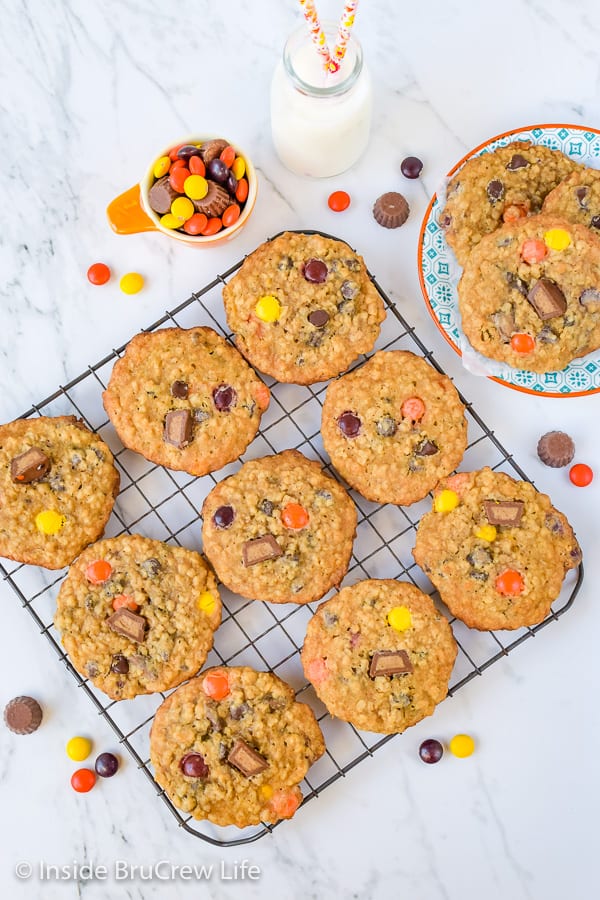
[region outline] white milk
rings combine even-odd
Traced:
[[[372,102],[370,77],[363,60],[361,46],[351,37],[339,71],[333,74],[325,72],[321,57],[312,43],[307,27],[303,26],[288,39],[282,58],[274,73],[271,90],[271,121],[273,142],[278,155],[285,166],[297,174],[319,177],[326,177],[341,173],[354,164],[366,149],[370,130]],[[332,30],[325,28],[332,47]]]

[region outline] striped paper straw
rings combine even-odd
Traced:
[[[345,5],[340,21],[336,41],[333,50],[330,56],[330,61],[327,66],[330,72],[334,72],[338,70],[345,55],[358,4],[358,0],[348,0]]]
[[[322,59],[324,67],[330,71],[337,71],[339,64],[335,63],[335,69],[330,69],[333,63],[327,43],[326,36],[321,26],[319,18],[313,0],[300,0],[300,4],[302,8],[306,22],[308,23],[312,39],[315,46]]]

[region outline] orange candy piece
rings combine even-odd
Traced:
[[[308,679],[315,685],[322,683],[329,675],[326,662],[323,658],[316,658],[311,660],[306,664],[305,673]]]
[[[589,485],[593,479],[593,470],[586,464],[580,463],[573,465],[569,472],[570,481],[577,487],[584,487]]]
[[[235,149],[231,146],[227,146],[220,154],[220,160],[225,163],[228,168],[231,168],[236,157]]]
[[[112,566],[105,560],[98,560],[91,563],[86,567],[85,572],[86,579],[92,584],[97,585],[106,582],[110,577],[112,573]]]
[[[198,235],[202,234],[208,223],[208,219],[206,215],[201,213],[194,213],[183,225],[183,230],[190,235]]]
[[[217,233],[221,230],[222,226],[222,221],[220,217],[216,217],[209,218],[205,227],[200,233],[204,236],[211,236]]]
[[[525,587],[523,578],[519,572],[510,569],[504,571],[496,578],[495,585],[496,590],[501,594],[505,596],[516,596],[521,594]]]
[[[270,400],[270,391],[266,384],[260,383],[255,387],[254,392],[254,397],[257,402],[263,411],[269,406]]]
[[[543,240],[532,238],[524,241],[521,250],[521,256],[524,261],[531,265],[541,262],[546,257],[548,250],[547,246]]]
[[[171,165],[169,171],[171,172],[177,169],[177,168],[186,167],[186,161],[182,159],[176,159]]]
[[[339,212],[346,210],[349,206],[351,201],[350,195],[346,192],[339,189],[331,194],[328,199],[328,206],[332,211]]]
[[[190,175],[190,171],[184,166],[180,167],[172,167],[169,177],[169,184],[174,190],[181,194],[185,194],[184,187],[185,181]]]
[[[281,520],[285,527],[294,530],[301,530],[309,523],[309,515],[305,508],[299,504],[293,503],[288,503],[283,509],[281,515]]]
[[[131,595],[122,594],[115,597],[112,604],[115,611],[121,608],[125,608],[137,613],[139,606]]]
[[[531,335],[524,333],[516,333],[511,338],[510,344],[513,351],[523,354],[531,353],[535,348],[535,340]]]
[[[426,408],[424,403],[419,397],[414,397],[406,400],[403,402],[401,409],[402,416],[411,420],[412,421],[419,421],[425,413]]]
[[[188,162],[188,166],[191,174],[195,174],[204,177],[206,173],[205,164],[199,156],[191,156]]]
[[[244,203],[248,196],[249,190],[249,186],[248,182],[246,178],[241,178],[238,182],[238,184],[235,192],[235,196],[239,203]]]
[[[275,792],[269,804],[278,818],[291,818],[299,807],[301,799],[297,794],[291,791],[280,789]]]
[[[513,223],[527,216],[528,210],[525,206],[519,205],[510,205],[504,210],[502,219],[506,223]]]
[[[225,698],[230,693],[230,689],[228,677],[226,673],[220,670],[216,670],[207,674],[202,681],[202,687],[205,694],[212,699],[219,701]]]
[[[182,145],[178,145],[171,150],[168,154],[169,158],[173,161],[176,161],[178,157],[177,158],[178,151],[183,147],[187,145],[183,144],[180,144]]]
[[[226,208],[222,215],[222,221],[223,227],[228,228],[232,226],[236,222],[240,215],[240,208],[237,204],[233,204]]]

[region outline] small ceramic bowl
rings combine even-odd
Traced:
[[[251,161],[246,153],[234,143],[233,146],[237,155],[243,157],[246,168],[245,177],[248,182],[248,195],[240,215],[234,224],[212,235],[192,235],[165,227],[161,224],[159,215],[151,209],[148,198],[149,191],[156,180],[154,173],[154,166],[160,157],[167,156],[172,149],[187,144],[199,144],[222,136],[192,135],[178,141],[170,142],[168,146],[156,154],[148,165],[140,182],[114,199],[107,208],[108,222],[117,234],[130,234],[151,231],[157,231],[172,239],[188,245],[199,247],[213,247],[226,241],[237,235],[247,222],[254,208],[257,194],[257,176]]]

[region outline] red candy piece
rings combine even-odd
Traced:
[[[184,194],[184,185],[186,180],[190,175],[190,171],[184,166],[174,168],[172,167],[169,177],[169,182],[172,188],[179,193]]]
[[[236,222],[240,215],[240,208],[237,204],[233,204],[226,208],[222,215],[222,221],[223,227],[228,228],[232,226]]]
[[[208,219],[207,224],[201,232],[202,236],[209,236],[213,235],[217,233],[221,230],[222,226],[222,220],[218,217],[213,217]]]
[[[204,177],[206,173],[205,164],[199,156],[191,156],[188,161],[188,166],[191,173]]]
[[[547,246],[543,240],[532,238],[524,241],[521,250],[522,259],[527,263],[531,265],[541,262],[546,257],[548,250]]]
[[[531,353],[535,348],[535,340],[531,335],[524,333],[516,333],[511,338],[510,344],[513,351],[524,354]]]
[[[227,146],[220,155],[220,160],[229,168],[232,166],[236,156],[236,152],[232,146]]]
[[[85,768],[74,771],[71,780],[71,787],[77,792],[82,793],[89,792],[94,786],[96,782],[96,775],[92,770]]]
[[[172,161],[176,161],[178,152],[182,147],[187,146],[184,144],[180,144],[182,145],[178,145],[172,149],[169,153],[169,157]]]
[[[576,464],[569,470],[569,478],[574,485],[578,487],[584,487],[589,485],[593,479],[593,471],[587,464]]]
[[[203,233],[203,229],[207,227],[208,220],[207,215],[200,213],[196,213],[183,224],[183,230],[190,235],[199,235]]]
[[[506,570],[496,578],[495,585],[497,592],[506,596],[516,596],[522,593],[525,586],[523,578],[520,573],[514,570]]]
[[[111,274],[109,267],[103,263],[95,263],[88,268],[87,277],[90,282],[95,285],[103,285],[109,281]]]
[[[235,192],[235,196],[239,203],[244,203],[248,196],[249,191],[249,187],[247,179],[241,178],[238,182],[238,184]]]
[[[350,196],[347,192],[339,190],[341,191],[336,191],[331,194],[328,199],[328,206],[332,211],[339,212],[346,210],[349,207],[351,200]]]

